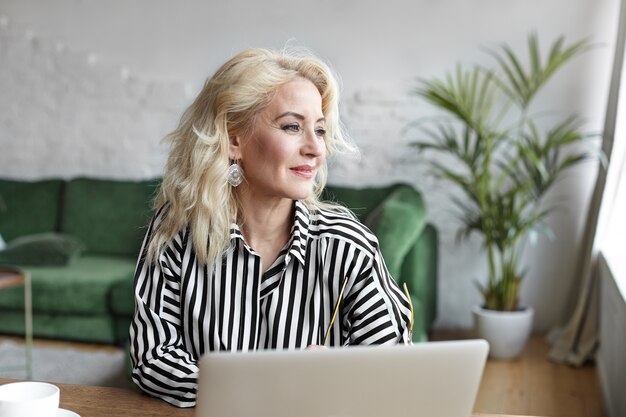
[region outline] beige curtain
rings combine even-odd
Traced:
[[[596,238],[600,217],[600,211],[603,201],[607,199],[605,195],[605,188],[613,147],[618,107],[620,96],[621,77],[624,58],[624,52],[626,37],[626,7],[623,1],[620,7],[618,27],[611,81],[602,141],[602,150],[608,161],[606,166],[600,164],[595,186],[587,216],[577,271],[580,275],[579,280],[581,284],[579,296],[574,312],[565,326],[551,331],[548,335],[548,341],[553,345],[548,358],[558,362],[579,366],[594,356],[598,343],[598,283]],[[626,97],[624,97],[622,105],[626,105]]]

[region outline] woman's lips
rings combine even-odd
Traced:
[[[303,166],[299,166],[291,168],[291,171],[295,174],[306,179],[310,179],[314,177],[316,170],[314,167],[306,165],[301,165]]]

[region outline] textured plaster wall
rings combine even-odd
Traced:
[[[140,79],[130,74],[126,68],[101,62],[96,54],[73,50],[61,43],[38,37],[33,32],[11,28],[5,18],[0,30],[0,59],[2,63],[0,81],[0,175],[18,178],[29,178],[90,176],[114,178],[145,178],[161,174],[167,147],[158,141],[175,123],[179,111],[187,100],[181,83],[152,82]]]
[[[0,177],[28,178],[91,176],[114,178],[147,178],[161,176],[168,148],[159,140],[175,126],[182,110],[188,105],[206,77],[235,52],[249,46],[281,46],[293,36],[329,60],[344,79],[343,120],[362,153],[360,157],[340,157],[330,162],[330,182],[355,186],[384,185],[398,181],[412,183],[422,192],[429,210],[429,218],[440,232],[439,317],[437,327],[471,327],[470,306],[480,300],[474,281],[482,281],[487,272],[480,240],[474,237],[460,244],[455,243],[456,223],[449,198],[455,191],[427,176],[425,160],[407,145],[415,137],[406,126],[433,111],[409,94],[417,76],[441,75],[459,62],[480,62],[487,56],[480,47],[504,40],[521,49],[530,30],[539,30],[545,43],[563,32],[571,40],[590,35],[600,46],[572,64],[539,100],[544,108],[580,113],[587,119],[586,129],[600,132],[608,86],[618,0],[586,0],[546,2],[526,0],[496,0],[398,2],[384,9],[377,1],[298,3],[309,15],[295,14],[280,0],[272,0],[262,6],[240,0],[228,3],[191,1],[185,8],[163,1],[133,3],[59,0],[55,2],[0,0],[0,77]],[[576,291],[575,268],[578,245],[595,172],[589,165],[562,181],[551,199],[569,207],[549,219],[559,239],[555,243],[542,239],[526,253],[528,272],[521,298],[536,308],[535,328],[545,330],[561,321]],[[315,19],[323,19],[328,30],[321,30]]]

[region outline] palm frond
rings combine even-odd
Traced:
[[[531,33],[527,40],[529,60],[528,69],[524,68],[521,60],[507,44],[500,45],[498,49],[490,51],[491,55],[495,58],[504,77],[497,83],[511,99],[518,103],[522,109],[527,109],[538,91],[552,76],[555,72],[573,57],[591,47],[589,41],[585,39],[564,48],[564,37],[558,38],[552,45],[544,63],[542,63],[537,33]]]
[[[497,91],[493,82],[493,73],[478,67],[468,70],[463,69],[459,64],[453,73],[447,73],[443,79],[421,80],[419,86],[414,92],[428,102],[444,110],[476,131],[481,132],[488,124],[494,104]]]

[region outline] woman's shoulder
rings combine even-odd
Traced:
[[[174,245],[179,248],[185,245],[188,241],[187,236],[189,233],[189,225],[184,225],[181,227],[172,227],[171,219],[168,218],[169,208],[167,204],[163,204],[154,211],[149,227],[148,233],[151,237],[160,233],[170,237],[165,241],[165,246],[169,246]]]
[[[310,210],[310,225],[309,232],[311,235],[329,239],[337,239],[356,244],[363,247],[368,252],[377,250],[378,246],[378,241],[376,237],[367,226],[362,223],[357,217],[348,210],[339,206],[329,205],[325,205]]]

